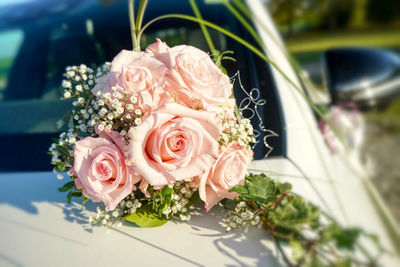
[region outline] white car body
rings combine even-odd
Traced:
[[[55,190],[65,182],[56,179],[55,174],[48,172],[33,173],[0,173],[0,266],[158,266],[279,266],[283,265],[275,247],[264,231],[260,229],[255,229],[246,234],[238,233],[227,233],[218,223],[224,216],[217,207],[207,214],[194,216],[190,222],[178,224],[170,222],[160,228],[139,228],[125,225],[108,229],[104,227],[92,227],[87,224],[88,214],[95,214],[89,205],[87,210],[81,212],[80,204],[74,203],[70,205],[64,203],[65,196]],[[316,204],[344,225],[361,226],[369,232],[378,234],[384,247],[394,251],[391,239],[368,193],[360,176],[365,175],[357,160],[347,158],[342,155],[332,155],[324,141],[311,109],[305,100],[277,71],[272,70],[279,92],[279,98],[282,103],[287,139],[287,158],[269,158],[252,162],[248,171],[263,172],[274,178],[292,183],[295,191]],[[258,18],[262,18],[262,24],[255,23],[266,46],[268,56],[301,88],[297,77],[287,58],[277,31],[261,0],[249,0],[248,5]],[[382,260],[383,266],[400,266],[398,259],[386,255]]]

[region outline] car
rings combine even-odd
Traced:
[[[64,204],[65,196],[56,190],[66,181],[57,179],[49,164],[50,158],[45,154],[52,141],[66,125],[56,124],[69,110],[71,102],[59,100],[63,93],[60,83],[66,66],[84,64],[94,67],[111,60],[122,49],[131,49],[127,1],[108,0],[90,0],[44,1],[35,0],[3,4],[0,13],[0,87],[0,136],[1,140],[0,163],[0,265],[57,266],[107,266],[111,265],[128,266],[136,264],[142,266],[167,265],[221,266],[281,266],[283,262],[268,235],[260,229],[254,229],[245,235],[227,231],[217,223],[225,216],[218,206],[205,214],[195,215],[189,223],[169,223],[159,228],[139,228],[126,225],[119,227],[89,227],[88,216],[94,214],[94,205],[88,202],[84,211],[79,203]],[[384,220],[376,208],[376,198],[373,188],[369,187],[366,173],[357,159],[331,153],[319,129],[317,116],[304,98],[279,72],[234,41],[214,31],[209,31],[219,51],[234,50],[237,62],[228,61],[224,63],[229,75],[240,79],[248,93],[253,87],[267,103],[259,108],[260,117],[254,115],[251,122],[260,133],[259,143],[254,150],[254,160],[248,168],[253,172],[264,172],[278,180],[292,183],[295,191],[318,205],[344,225],[356,225],[378,235],[384,247],[394,251],[398,229],[391,227],[387,214]],[[308,90],[292,67],[276,28],[262,1],[254,0],[246,3],[258,19],[253,22],[265,46],[265,52],[306,95]],[[181,20],[164,20],[151,26],[143,37],[142,48],[160,38],[171,46],[179,44],[193,45],[204,50],[208,49],[198,24]],[[249,40],[250,37],[228,10],[216,0],[198,3],[203,17]],[[159,15],[170,13],[192,13],[188,2],[151,0],[148,5],[145,22]],[[239,104],[247,97],[236,78],[234,89]],[[386,255],[381,259],[385,266],[398,266],[398,258]],[[259,124],[260,120],[266,129],[276,133],[270,138]],[[266,139],[272,150],[262,144]]]
[[[331,49],[325,52],[323,56],[324,71],[327,85],[330,91],[333,103],[350,102],[356,104],[359,109],[365,110],[387,106],[388,103],[400,94],[400,58],[396,53],[386,50],[374,48],[356,48],[341,48]]]

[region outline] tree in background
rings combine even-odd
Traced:
[[[386,24],[395,21],[396,19],[399,24],[400,20],[400,1],[398,0],[368,0],[368,2],[366,6],[367,10],[367,19],[375,23],[382,23]]]
[[[321,13],[321,4],[325,1],[321,0],[271,0],[266,3],[268,3],[268,7],[278,25],[286,25],[288,29],[288,35],[293,35],[295,28],[295,24],[301,21],[308,20],[312,21],[315,14]]]
[[[367,22],[367,8],[368,0],[353,0],[354,4],[352,10],[348,25],[351,28],[363,28],[366,26]]]
[[[332,30],[345,29],[349,28],[354,29],[366,28],[372,25],[386,24],[395,21],[396,19],[400,21],[400,0],[269,0],[267,3],[268,7],[274,18],[276,23],[280,26],[285,26],[288,36],[293,35],[295,30],[307,28],[318,30]]]

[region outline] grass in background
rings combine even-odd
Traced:
[[[399,133],[400,135],[400,97],[397,97],[394,101],[389,104],[386,108],[382,110],[378,110],[370,111],[365,114],[367,119],[368,120],[377,124],[389,133],[398,135]]]
[[[377,31],[347,31],[339,32],[309,33],[299,34],[286,40],[286,44],[289,51],[293,53],[314,52],[321,52],[328,49],[336,47],[362,46],[390,48],[396,47],[400,47],[400,29],[391,29],[393,30]]]

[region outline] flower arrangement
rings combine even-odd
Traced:
[[[65,90],[64,99],[73,99],[69,129],[60,136],[50,148],[54,169],[60,179],[65,171],[73,179],[58,190],[67,193],[67,203],[74,197],[82,198],[83,204],[88,200],[104,203],[98,206],[97,216],[89,219],[90,223],[111,226],[126,220],[143,227],[161,226],[171,219],[189,221],[193,205],[199,200],[203,202],[205,213],[217,204],[225,207],[227,215],[223,222],[227,231],[256,226],[263,227],[273,238],[282,253],[284,261],[290,266],[346,266],[359,260],[351,253],[359,247],[358,238],[363,235],[376,239],[357,228],[343,228],[334,219],[324,215],[319,208],[292,192],[290,184],[276,181],[263,174],[248,174],[247,168],[252,159],[253,153],[251,148],[256,141],[250,120],[243,118],[233,96],[231,80],[219,63],[224,53],[212,58],[205,52],[192,46],[182,45],[171,47],[159,39],[144,50],[136,49],[132,51],[122,50],[112,61],[94,70],[84,65],[67,67],[62,84]],[[281,246],[281,242],[288,242],[292,250],[292,258],[287,256]],[[374,261],[364,249],[360,249],[365,255],[368,262]],[[135,32],[133,32],[134,45],[138,43]]]
[[[96,202],[103,202],[107,210],[125,216],[136,212],[137,208],[150,203],[162,218],[168,219],[174,216],[189,218],[187,206],[194,192],[197,192],[207,211],[224,198],[234,199],[239,193],[229,191],[236,186],[244,184],[247,167],[252,158],[251,144],[255,142],[252,125],[248,119],[237,118],[234,111],[235,105],[230,78],[217,67],[207,53],[191,46],[181,45],[170,48],[159,39],[143,52],[122,50],[110,64],[106,64],[96,72],[85,66],[67,68],[63,84],[65,88],[64,98],[74,97],[73,126],[68,132],[61,135],[59,143],[52,146],[50,150],[53,156],[53,161],[60,170],[67,169],[74,183],[69,183],[71,196],[76,195],[75,189],[81,190],[82,196]],[[126,198],[134,199],[134,204],[130,205]],[[171,199],[164,203],[167,194]]]

